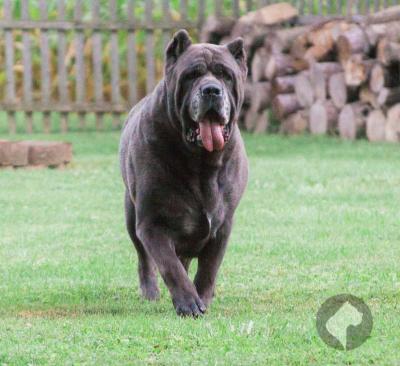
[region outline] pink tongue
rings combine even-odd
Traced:
[[[205,120],[200,123],[200,133],[202,141],[204,148],[210,152],[214,150],[222,150],[224,146],[223,127],[217,123],[212,123],[211,124],[209,120]]]

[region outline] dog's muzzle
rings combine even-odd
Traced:
[[[192,98],[190,108],[191,119],[199,125],[194,128],[188,128],[186,132],[186,138],[188,142],[195,143],[200,146],[211,152],[214,150],[222,150],[230,135],[230,126],[229,122],[231,109],[229,99],[226,93],[217,83],[207,83],[199,88],[196,93]]]

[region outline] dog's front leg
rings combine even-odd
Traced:
[[[184,267],[176,254],[171,240],[162,228],[159,228],[152,224],[144,222],[137,227],[137,234],[141,241],[155,261],[162,277],[171,294],[173,303],[177,314],[183,316],[192,316],[196,317],[201,315],[205,312],[206,308],[202,301],[198,295],[195,287],[189,278]]]
[[[214,295],[215,286],[217,274],[225,252],[232,226],[232,219],[227,219],[217,233],[216,237],[210,240],[209,242],[200,254],[198,258],[198,269],[194,281],[198,294],[201,298],[204,304],[208,307],[212,300]]]

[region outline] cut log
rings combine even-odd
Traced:
[[[365,30],[369,40],[369,44],[376,45],[379,40],[384,37],[388,39],[389,41],[394,42],[400,42],[400,19],[397,20],[389,22],[385,22],[378,24],[370,25],[365,28]]]
[[[244,43],[244,47],[251,61],[254,49],[260,47],[259,40],[264,38],[265,34],[271,31],[272,26],[295,19],[298,15],[298,11],[294,7],[287,3],[279,3],[277,4],[269,5],[255,11],[250,12],[239,18],[231,32],[231,38],[235,38],[239,36],[243,37]]]
[[[380,92],[378,97],[378,101],[379,105],[382,105],[391,106],[395,104],[400,103],[400,87],[396,87],[394,88],[382,88]]]
[[[262,134],[267,132],[269,124],[269,116],[267,112],[265,111],[261,113],[260,113],[256,121],[254,131],[255,134]]]
[[[358,55],[353,55],[342,65],[344,70],[346,84],[347,86],[356,87],[367,81],[373,66],[376,62],[375,60],[364,60],[362,55],[356,54]]]
[[[265,71],[267,63],[271,54],[271,53],[266,50],[266,49],[262,47],[257,50],[254,54],[251,64],[251,77],[253,82],[256,82],[265,81],[266,79]]]
[[[278,39],[281,46],[281,50],[282,52],[286,52],[290,51],[291,48],[296,39],[308,31],[311,28],[308,26],[298,26],[300,27],[296,27],[286,28],[275,32],[276,36],[277,40]]]
[[[330,55],[333,50],[333,45],[327,44],[325,45],[316,45],[311,47],[306,50],[303,56],[304,60],[307,60],[308,62],[317,61],[327,61],[332,58]]]
[[[314,103],[310,110],[309,129],[312,134],[326,134],[327,132],[334,133],[337,129],[339,110],[335,106],[332,101],[326,101],[324,102],[318,101]]]
[[[329,83],[328,87],[329,91],[329,94],[334,104],[337,108],[343,108],[345,104],[346,104],[348,99],[347,88],[345,80],[345,76],[344,73],[336,73],[338,74],[333,74],[329,79]]]
[[[322,67],[320,67],[318,63],[313,63],[310,68],[310,79],[314,94],[314,98],[317,100],[322,101],[326,100],[327,94],[327,79],[323,71]]]
[[[270,26],[278,24],[289,21],[295,19],[298,15],[298,11],[293,6],[285,2],[265,6],[255,11],[250,12],[238,19],[238,23],[244,23],[258,25],[266,26]]]
[[[390,83],[390,76],[386,69],[381,65],[377,63],[372,67],[369,82],[369,87],[373,93],[379,93],[382,89],[384,87],[389,85]]]
[[[260,113],[261,113],[270,106],[272,93],[271,92],[271,84],[268,82],[261,82],[257,83],[253,83],[250,94],[250,106],[249,110],[245,113],[245,126],[248,131],[253,131],[256,127],[260,118]]]
[[[400,60],[400,44],[394,42],[390,42],[387,37],[380,39],[377,45],[377,58],[383,65],[387,66],[394,62],[399,62]]]
[[[309,118],[309,110],[300,110],[292,114],[291,114],[284,119],[280,127],[280,132],[287,135],[295,135],[304,133],[307,130]]]
[[[342,139],[349,140],[354,140],[358,136],[365,132],[366,121],[370,113],[371,108],[368,104],[360,102],[355,103],[347,104],[342,110],[339,115],[338,122],[338,126],[339,134]]]
[[[369,86],[366,85],[362,87],[359,94],[359,100],[362,102],[369,103],[372,107],[376,109],[380,107],[382,107],[381,106],[378,101],[378,94],[374,93],[369,87]]]
[[[205,22],[202,28],[200,35],[200,42],[205,43],[220,44],[221,40],[226,37],[229,36],[236,22],[234,18],[227,17],[223,17],[209,16]]]
[[[309,77],[307,73],[301,73],[297,75],[295,83],[295,93],[297,97],[298,101],[302,107],[307,108],[311,107],[314,101],[314,90]]]
[[[279,120],[283,120],[287,116],[301,109],[301,106],[295,94],[281,94],[276,96],[273,100],[272,104],[272,108],[275,115]]]
[[[369,141],[374,142],[385,141],[386,118],[382,110],[379,109],[372,111],[369,115],[367,119],[366,134]]]
[[[283,76],[274,78],[272,82],[272,93],[274,96],[278,94],[294,93],[295,89],[295,85],[296,75],[290,75],[288,76]]]
[[[325,108],[323,107],[322,103],[318,101],[318,102],[314,103],[310,109],[309,131],[313,134],[319,135],[322,134],[326,134],[328,129],[328,127]]]
[[[388,110],[387,115],[387,117],[385,129],[385,137],[386,141],[391,142],[399,142],[400,140],[400,104],[396,104]]]
[[[304,70],[308,68],[308,63],[304,60],[298,60],[289,55],[283,54],[275,54],[270,57],[268,62],[266,66],[265,74],[267,79],[271,81],[274,77],[281,76],[291,74]]]
[[[338,54],[339,61],[343,64],[354,54],[367,54],[370,49],[370,45],[367,37],[362,27],[357,25],[353,25],[350,29],[339,36],[336,42],[336,46]]]

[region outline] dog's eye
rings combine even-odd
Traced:
[[[231,75],[222,67],[216,67],[214,71],[214,73],[217,78],[221,78],[227,81],[231,81],[232,79]]]

